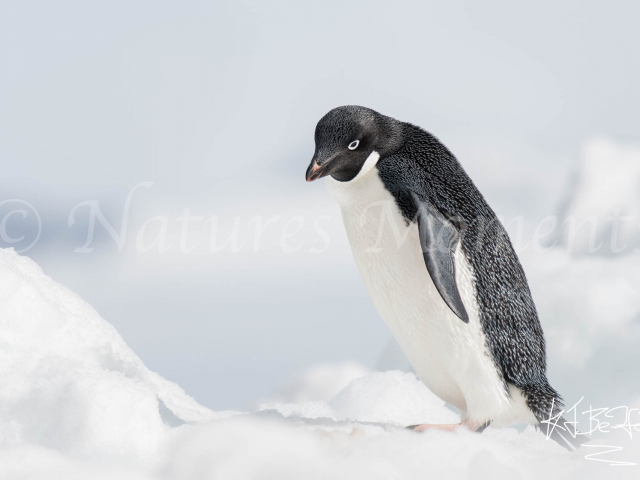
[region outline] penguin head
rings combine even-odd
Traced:
[[[330,111],[318,122],[315,132],[315,150],[313,158],[306,172],[306,181],[312,181],[330,174],[336,181],[347,182],[354,179],[360,172],[368,158],[375,153],[381,156],[399,141],[400,122],[380,114],[368,108],[357,106],[341,106]]]

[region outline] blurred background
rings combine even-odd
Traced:
[[[0,247],[12,247],[37,261],[47,274],[79,294],[113,325],[149,368],[176,382],[202,404],[214,409],[241,408],[297,388],[299,372],[312,372],[318,384],[328,375],[347,380],[370,369],[410,369],[371,303],[356,270],[337,208],[320,182],[305,184],[304,173],[313,153],[314,124],[332,107],[357,103],[430,130],[453,151],[509,229],[527,273],[547,337],[551,382],[572,404],[583,396],[604,407],[640,401],[638,372],[640,330],[640,242],[640,56],[640,4],[632,1],[448,1],[203,2],[0,2]],[[588,221],[584,229],[571,232],[569,218]]]

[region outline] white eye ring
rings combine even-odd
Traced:
[[[355,140],[349,144],[348,147],[349,150],[354,150],[358,147],[359,143],[359,140]]]

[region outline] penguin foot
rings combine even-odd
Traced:
[[[478,425],[463,419],[462,423],[456,424],[423,424],[407,426],[406,428],[414,431],[419,432],[431,429],[436,429],[448,431],[453,431],[461,427],[464,427],[474,432],[482,432],[487,425]]]
[[[462,426],[462,424],[421,424],[408,426],[406,428],[416,432],[421,432],[426,430],[435,429],[441,430],[452,431]]]

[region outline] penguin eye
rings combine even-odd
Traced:
[[[354,140],[348,145],[348,149],[350,150],[354,150],[358,147],[359,143],[359,140]]]

